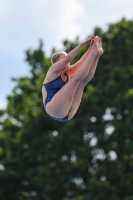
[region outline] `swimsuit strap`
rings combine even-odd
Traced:
[[[64,73],[67,78],[67,83],[69,79],[66,73]]]

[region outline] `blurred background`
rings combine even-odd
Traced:
[[[0,98],[0,199],[5,200],[98,200],[133,200],[133,128],[132,124],[133,120],[133,83],[132,79],[133,75],[133,4],[132,0],[120,0],[108,2],[104,0],[99,1],[77,0],[62,0],[53,1],[37,0],[21,1],[0,0],[0,61],[1,65],[0,82],[1,87]],[[41,89],[44,78],[50,65],[50,58],[53,52],[60,50],[68,52],[74,48],[81,41],[93,34],[97,34],[102,38],[104,53],[101,57],[94,77],[85,88],[81,104],[74,118],[66,123],[62,123],[51,119],[45,112],[43,107]],[[73,62],[79,60],[89,47],[85,46],[81,50]]]

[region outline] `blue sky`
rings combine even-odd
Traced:
[[[1,85],[0,94],[0,108],[5,108],[7,102],[6,99],[7,95],[11,94],[11,91],[15,84],[11,81],[11,77],[20,77],[29,75],[29,68],[25,61],[25,51],[29,48],[37,49],[39,39],[42,39],[44,43],[44,50],[47,56],[49,56],[53,47],[60,49],[62,48],[62,40],[67,39],[73,40],[79,35],[80,40],[84,40],[87,36],[92,34],[94,27],[98,26],[104,29],[107,29],[107,24],[114,23],[118,21],[123,17],[133,20],[133,0],[113,0],[109,1],[105,0],[92,0],[94,1],[86,0],[34,0],[0,0],[0,87]]]

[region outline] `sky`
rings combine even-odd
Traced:
[[[7,102],[7,96],[10,95],[14,86],[14,82],[10,79],[13,77],[16,78],[30,75],[29,71],[29,67],[25,61],[25,50],[29,49],[35,49],[38,47],[40,38],[44,44],[43,48],[47,56],[51,56],[51,51],[54,47],[57,49],[62,50],[62,40],[67,39],[73,41],[78,36],[81,42],[83,40],[87,37],[92,34],[95,27],[99,27],[106,31],[109,23],[115,23],[119,21],[124,17],[133,20],[133,0],[113,0],[109,1],[105,0],[55,0],[12,0],[0,0],[0,109],[6,108]]]

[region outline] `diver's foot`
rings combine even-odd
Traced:
[[[103,53],[102,44],[102,40],[97,36],[93,39],[92,44],[92,52],[96,57],[100,57]]]

